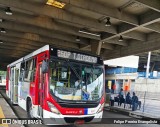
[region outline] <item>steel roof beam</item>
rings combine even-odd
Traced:
[[[101,48],[109,50],[114,50],[114,45],[112,44],[107,43],[103,44],[103,42]],[[80,45],[80,49],[83,50],[84,49],[91,48],[91,45]],[[90,42],[93,43],[99,43],[97,42]]]
[[[13,48],[12,50],[10,49],[1,48],[0,50],[0,54],[4,56],[11,57],[15,57],[19,58],[30,53],[30,52],[19,51],[15,51]]]
[[[76,45],[76,38],[73,36],[66,35],[60,34],[55,33],[47,31],[48,30],[38,28],[33,26],[27,25],[21,25],[13,22],[5,21],[5,22],[0,24],[0,28],[1,27],[8,29],[14,30],[17,31],[26,32],[33,33],[45,36],[49,38],[51,38],[53,39],[49,41],[55,40],[59,40],[60,42],[67,41],[72,42],[74,41]],[[86,43],[82,38],[81,42],[84,44],[88,44],[88,41],[89,40],[85,40],[87,41]],[[64,40],[61,40],[62,39]]]
[[[5,34],[0,34],[0,35],[4,36],[15,37],[23,39],[25,39],[35,42],[36,46],[38,43],[39,47],[41,44],[41,46],[45,44],[55,44],[67,47],[78,48],[78,44],[73,43],[65,41],[64,41],[57,39],[49,38],[42,36],[37,35],[30,33],[19,32],[15,31],[10,31],[10,30]]]
[[[17,46],[20,45],[24,44],[22,45],[28,45],[30,47],[35,47],[39,48],[39,47],[44,45],[44,43],[36,42],[38,41],[34,41],[28,40],[27,42],[27,39],[23,39],[23,38],[16,37],[6,34],[4,35],[0,35],[0,39],[5,42],[2,44],[2,45],[8,42],[10,42],[14,45],[18,44],[17,45]]]
[[[10,52],[10,51],[2,49],[1,48],[0,53],[3,57],[5,57],[9,59],[12,58],[10,59],[15,58],[15,60],[20,59],[18,58],[22,57],[23,54],[19,53],[21,54],[16,53],[18,54],[14,55]],[[7,51],[7,52],[6,53],[6,51]]]
[[[24,50],[31,50],[29,51],[34,50],[40,48],[40,46],[36,46],[30,45],[26,43],[21,44],[23,43],[12,42],[8,41],[4,41],[5,39],[3,39],[4,42],[5,43],[1,44],[1,47],[6,46],[14,48],[13,47],[15,48],[15,46],[20,48]],[[6,40],[7,40],[8,39],[6,39]]]
[[[14,61],[18,59],[15,57],[10,57],[10,58],[3,56],[0,57],[0,62],[4,63],[2,62],[7,63],[11,63],[9,62]]]
[[[135,2],[145,5],[145,6],[158,12],[160,12],[160,1],[158,0],[135,0]]]
[[[135,39],[138,38],[136,39],[144,41],[147,39],[145,38],[146,36],[147,35],[139,32],[136,32],[137,35],[136,36],[134,35],[136,33],[134,32],[133,31],[141,27],[144,27],[153,23],[160,21],[160,13],[155,12],[151,11],[148,11],[150,12],[143,14],[145,15],[140,16],[140,25],[138,26],[133,26],[133,27],[129,25],[128,26],[128,27],[123,25],[119,26],[118,32],[120,33],[117,34],[103,39],[102,41],[106,41],[121,35],[126,34],[128,38],[128,36],[129,32],[133,32],[134,34],[130,34],[130,36],[131,38],[136,37]],[[147,15],[150,14],[150,16]]]
[[[36,2],[40,4],[44,4],[49,0],[23,0],[27,2],[31,2],[35,3]]]
[[[11,0],[1,0],[0,3],[1,4],[6,6],[13,7],[29,11],[34,12],[36,14],[49,16],[49,17],[60,20],[67,22],[68,22],[80,25],[84,27],[94,28],[100,30],[110,33],[114,33],[115,34],[117,33],[116,28],[112,28],[114,27],[108,29],[108,27],[104,27],[104,24],[99,23],[97,20],[93,20],[93,19],[86,18],[79,16],[74,15],[65,11],[62,9],[61,9],[54,7],[42,4],[31,4],[27,2],[21,2],[21,0],[14,0],[14,2]],[[40,10],[42,11],[39,11]]]
[[[70,34],[83,37],[88,38],[99,40],[100,40],[100,37],[93,36],[84,34],[78,32],[79,30],[79,28],[73,27],[68,26],[61,23],[57,23],[50,18],[48,17],[43,16],[39,17],[31,16],[19,13],[14,12],[14,15],[10,16],[5,14],[4,12],[0,11],[0,17],[7,20],[18,22],[26,24],[32,25],[46,29],[51,30],[60,31],[64,33],[65,32],[69,34]]]
[[[115,46],[114,48],[114,45],[107,43],[103,44],[102,43],[102,48],[110,50],[114,50]]]
[[[153,34],[149,34],[147,37],[147,40],[153,40],[154,39],[155,40],[160,38],[160,34],[158,33],[151,33]],[[158,50],[157,52],[159,52]],[[155,50],[155,52],[156,52],[156,51]]]
[[[114,8],[107,7],[103,5],[92,1],[91,3],[91,1],[81,0],[58,0],[65,3],[67,3],[67,5],[65,6],[71,5],[75,7],[75,9],[74,10],[78,8],[81,9],[89,11],[100,14],[105,16],[114,18],[126,23],[133,24],[131,25],[136,25],[137,27],[138,23],[138,20],[136,16],[119,11],[117,8],[112,9]]]
[[[160,23],[156,23],[152,24],[145,26],[145,28],[147,28],[155,32],[160,33]]]
[[[15,51],[19,52],[17,51],[27,52],[31,52],[31,50],[26,48],[22,48],[20,47],[19,49],[19,46],[13,45],[12,46],[8,45],[0,45],[0,50],[3,49],[10,50],[10,52]]]
[[[45,5],[44,10],[44,16],[45,15],[53,17],[53,15],[53,13],[54,15],[55,18],[58,18],[56,17],[58,13],[55,12],[58,12],[56,11],[60,12],[58,11],[62,12],[59,14],[64,14],[63,17],[63,18],[66,17],[64,18],[69,19],[72,17],[67,15],[69,14],[61,9],[56,10],[58,9],[57,8],[51,7]],[[16,1],[17,2],[13,2],[15,3],[11,5],[14,7],[21,7],[20,5],[21,5],[20,3]],[[29,9],[24,6],[24,5],[29,6],[29,3],[23,3],[23,6],[22,4],[23,8],[25,9]],[[53,9],[54,10],[52,15],[48,11],[50,7],[51,11]],[[98,25],[98,28],[95,29],[98,29],[102,27],[100,27],[101,25],[100,24],[94,24],[94,26],[97,26]],[[7,0],[4,2],[1,3],[7,5],[9,1],[10,0]],[[36,11],[38,10],[33,9],[33,12],[40,14]],[[37,6],[34,6],[34,8],[39,8],[38,4]],[[109,32],[105,30],[104,29],[105,27],[103,26],[103,31]],[[114,38],[116,36],[111,37],[113,38],[108,38],[107,40]],[[61,16],[58,16],[58,17],[60,20],[64,20],[60,18],[59,17]],[[115,32],[110,32],[115,34],[117,33]],[[80,23],[78,22],[82,20],[80,20],[75,23]],[[92,24],[93,20],[91,23],[89,20],[90,24]],[[48,12],[48,13],[47,15],[45,12]],[[87,22],[84,24],[89,24]],[[107,28],[108,31],[110,28]],[[72,22],[74,23],[73,19]],[[85,22],[84,20],[82,23]],[[41,11],[42,12],[43,14],[43,11]],[[54,13],[56,13],[55,15]],[[132,28],[131,30],[133,30]],[[126,32],[128,32],[127,30]],[[123,34],[122,32],[121,34]],[[104,39],[103,41],[105,41]],[[73,15],[72,16],[73,18]]]
[[[123,36],[129,38],[141,41],[146,41],[147,34],[145,34],[141,32],[136,31],[132,31],[127,33],[126,33],[121,36]],[[135,38],[136,38],[137,39],[135,39]]]
[[[107,51],[102,54],[104,58],[104,59],[108,59],[120,57],[131,55],[140,53],[149,51],[156,50],[160,49],[160,37],[156,38],[148,38],[150,39],[144,42],[135,41],[131,43],[130,44],[128,47],[123,47],[119,48],[119,47],[112,51]],[[108,55],[109,54],[111,55]]]
[[[143,26],[144,27],[153,23],[155,23],[159,21],[160,21],[160,13],[155,11],[150,11],[148,12],[147,12],[144,14],[140,16],[140,26]]]
[[[106,43],[115,44],[124,46],[128,46],[128,44],[126,40],[120,41],[119,42],[117,38],[113,38],[115,39],[112,39],[104,43]]]
[[[47,44],[54,45],[55,47],[55,45],[59,46],[63,47],[61,46],[65,47],[69,47],[77,49],[79,49],[79,46],[77,44],[65,42],[59,42],[61,41],[56,42],[48,39],[49,42],[46,42],[47,39],[46,38],[42,38],[40,37],[38,41],[28,40],[30,39],[25,39],[22,37],[20,37],[16,36],[18,37],[7,36],[7,34],[5,35],[0,35],[0,38],[3,40],[12,42],[16,42],[30,44],[41,47],[42,46],[46,45]]]
[[[102,44],[102,42],[91,42],[91,51],[93,54],[100,55]]]

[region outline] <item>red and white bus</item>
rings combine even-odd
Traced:
[[[53,48],[48,45],[43,47],[16,61],[12,63],[7,66],[7,71],[6,94],[11,100],[12,104],[17,104],[25,110],[26,110],[30,118],[40,118],[44,120],[51,120],[44,123],[48,124],[66,124],[80,122],[97,122],[101,121],[105,100],[104,77],[105,79],[103,62],[100,57],[75,51],[71,51],[64,49]]]

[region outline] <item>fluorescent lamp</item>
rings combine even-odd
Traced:
[[[77,42],[80,41],[80,37],[78,35],[76,39]]]
[[[4,43],[2,42],[4,41],[0,40],[0,44]]]
[[[99,38],[100,34],[91,33],[87,31],[81,30],[78,31],[81,33],[88,34],[89,35],[98,36]]]
[[[6,30],[3,28],[1,28],[1,33],[6,33]]]
[[[107,21],[105,25],[106,26],[111,26],[110,18],[108,16]]]
[[[10,7],[7,7],[5,10],[6,14],[8,15],[12,15],[13,14],[11,10],[10,11]]]
[[[1,19],[0,18],[0,22],[3,22],[5,20]]]
[[[119,41],[123,41],[123,37],[121,36],[120,35]]]

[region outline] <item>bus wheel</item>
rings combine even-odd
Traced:
[[[29,118],[34,118],[33,115],[33,110],[31,101],[28,101],[27,105],[28,109],[27,113]]]

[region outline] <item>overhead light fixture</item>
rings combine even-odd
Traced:
[[[80,29],[79,32],[82,33],[90,35],[97,36],[98,36],[99,38],[100,34],[92,33],[82,29]]]
[[[59,8],[63,8],[65,5],[65,3],[59,2],[56,0],[48,0],[46,4],[49,5]]]
[[[4,22],[4,19],[0,19],[0,22]]]
[[[8,7],[5,9],[5,13],[8,15],[12,15],[13,14],[11,10],[10,11],[10,7]]]
[[[6,30],[3,28],[1,28],[1,33],[6,33]]]
[[[77,43],[79,40],[80,42],[80,37],[78,35],[76,38]]]
[[[123,37],[120,35],[119,41],[123,41]]]
[[[110,18],[108,16],[107,21],[105,24],[105,26],[111,26]]]
[[[0,40],[0,44],[4,43],[2,42],[4,41]]]

